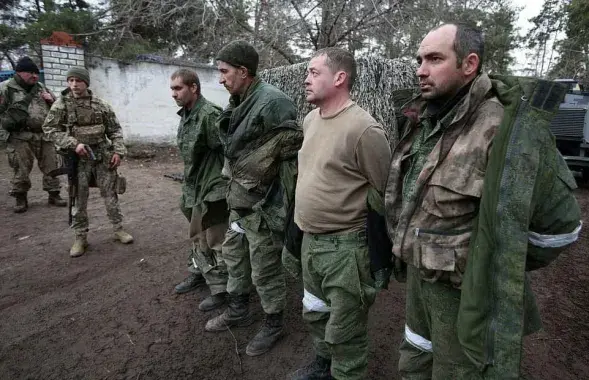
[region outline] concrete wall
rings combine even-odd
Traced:
[[[174,142],[179,119],[177,112],[179,108],[171,97],[170,82],[170,75],[181,66],[160,63],[135,61],[129,64],[106,58],[86,55],[86,65],[90,72],[91,82],[91,90],[98,96],[104,99],[112,105],[123,128],[126,141],[131,142]],[[201,82],[202,92],[207,99],[224,108],[228,103],[229,95],[223,86],[218,83],[218,74],[216,68],[209,66],[189,67],[196,70]]]
[[[80,47],[72,46],[62,46],[47,44],[42,44],[42,50],[45,84],[52,92],[57,92],[67,86],[67,81],[66,74],[69,69],[74,66],[85,66],[84,50]]]

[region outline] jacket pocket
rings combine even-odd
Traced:
[[[470,228],[466,229],[445,231],[418,229],[415,230],[416,239],[413,247],[414,253],[415,266],[421,269],[426,273],[430,272],[428,276],[433,280],[439,279],[443,274],[443,272],[448,272],[447,277],[453,284],[460,285],[464,271],[465,271],[470,239],[472,232]]]
[[[443,218],[451,218],[466,215],[474,212],[477,210],[483,187],[484,173],[472,166],[468,165],[462,165],[450,164],[436,170],[433,175],[426,189],[422,205],[423,210],[430,214]]]

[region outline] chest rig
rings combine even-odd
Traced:
[[[66,96],[64,102],[66,107],[68,127],[70,133],[79,143],[89,145],[98,145],[105,142],[105,135],[106,129],[103,118],[102,110],[93,102],[92,98],[76,99],[70,96]]]

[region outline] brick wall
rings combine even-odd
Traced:
[[[74,66],[80,66],[85,67],[85,60],[84,51],[82,48],[73,46],[61,46],[49,44],[42,44],[43,67],[45,76],[45,84],[49,89],[55,93],[62,91],[67,85],[67,81],[66,74],[69,69]]]

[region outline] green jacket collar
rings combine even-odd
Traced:
[[[201,94],[196,101],[192,108],[189,112],[187,112],[186,107],[182,107],[177,113],[182,119],[188,119],[192,118],[196,115],[197,115],[200,110],[206,102],[206,99]]]

